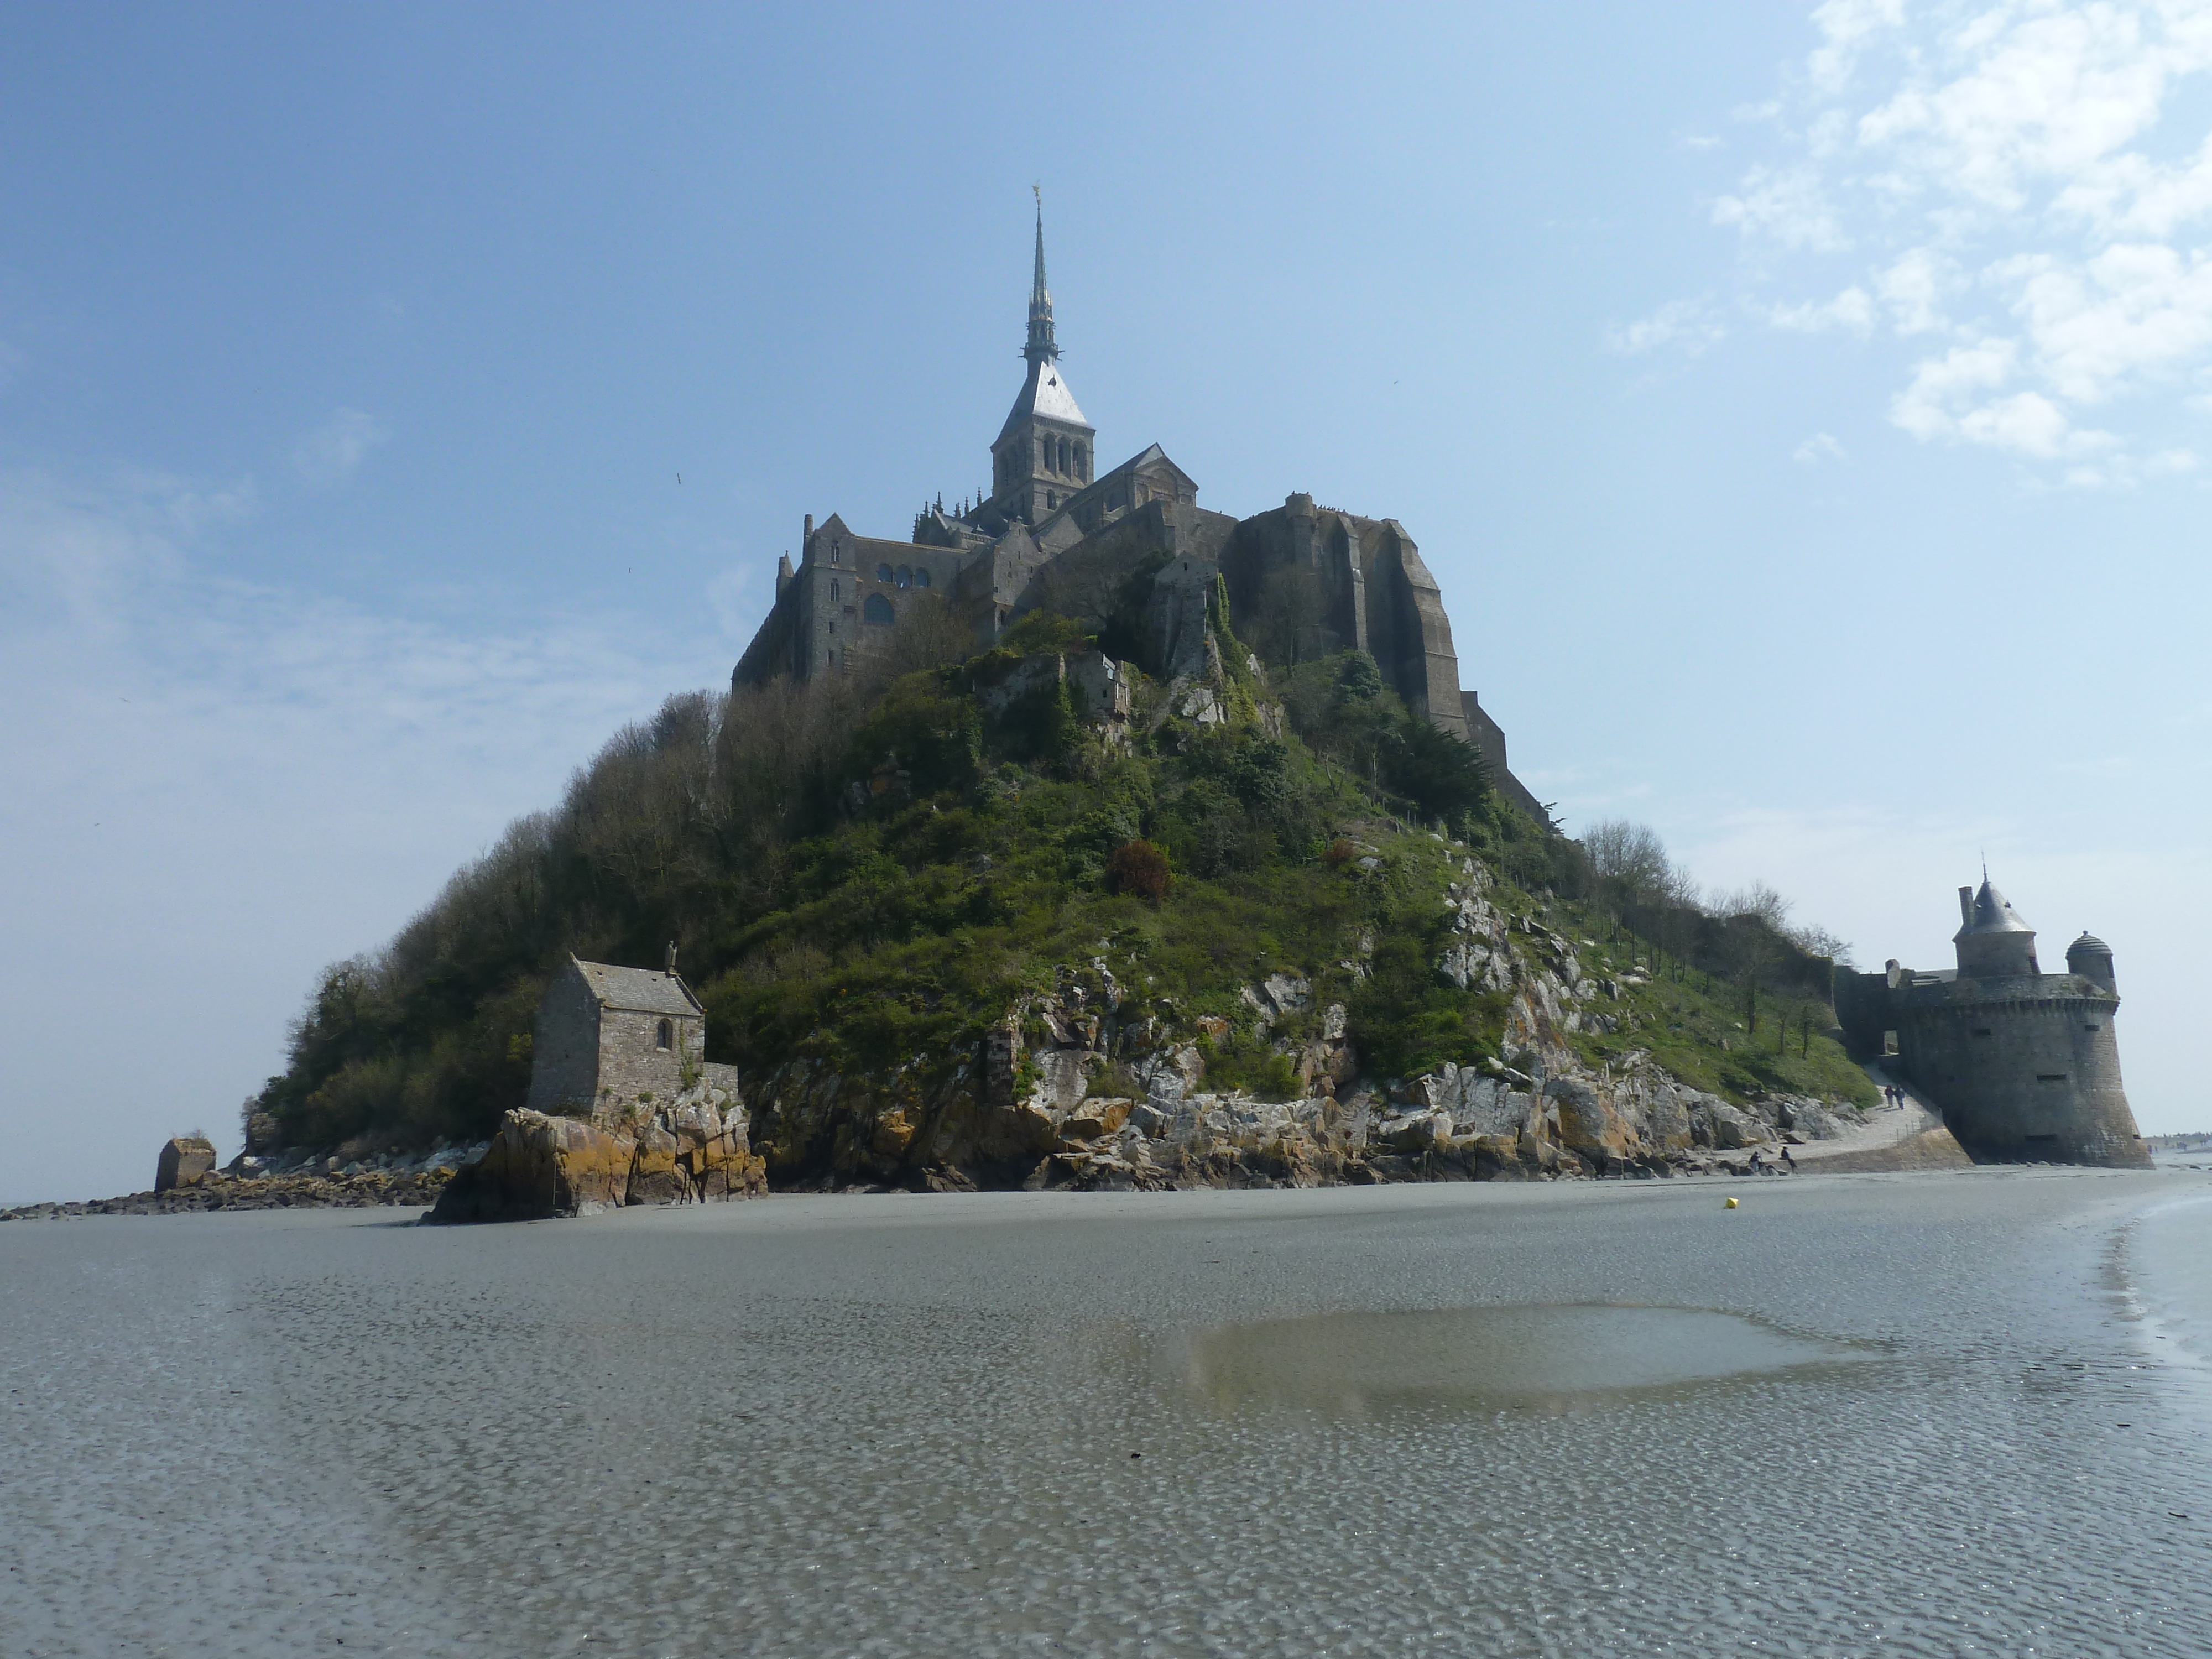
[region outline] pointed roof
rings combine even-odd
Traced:
[[[1054,339],[1051,301],[1047,283],[1042,226],[1041,191],[1037,197],[1037,209],[1033,284],[1029,309],[1028,336],[1023,356],[1033,365],[1056,362],[1060,353]]]
[[[1075,401],[1055,362],[1032,361],[1023,387],[1000,432],[1002,441],[1020,423],[1030,418],[1041,418],[1092,429]]]
[[[1954,942],[1971,934],[2008,933],[2031,933],[2034,932],[1990,883],[1986,875],[1972,902],[1971,919],[1954,937]]]

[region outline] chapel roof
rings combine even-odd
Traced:
[[[630,1012],[691,1016],[700,1015],[704,1010],[681,979],[674,974],[592,962],[571,957],[588,988],[604,1006]]]

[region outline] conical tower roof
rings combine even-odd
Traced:
[[[1986,875],[1972,901],[1971,916],[1954,937],[1954,942],[1967,936],[1996,933],[2031,933],[2034,932],[1991,884]]]

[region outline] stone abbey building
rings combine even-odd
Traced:
[[[798,562],[780,560],[774,605],[734,671],[733,685],[848,671],[882,652],[902,618],[918,605],[941,605],[986,648],[1023,612],[1042,608],[1099,627],[1105,648],[1164,680],[1203,673],[1207,598],[1225,584],[1233,617],[1243,620],[1272,605],[1303,658],[1352,647],[1366,650],[1407,706],[1482,752],[1498,790],[1542,824],[1548,816],[1508,769],[1504,733],[1462,684],[1452,628],[1437,584],[1401,525],[1317,505],[1310,494],[1292,493],[1280,507],[1242,520],[1200,507],[1197,483],[1155,444],[1103,472],[1097,467],[1096,436],[1060,370],[1039,215],[1023,386],[992,448],[992,495],[964,512],[926,507],[906,541],[859,535],[837,514],[805,520]]]
[[[2148,1168],[2150,1158],[2123,1091],[2112,1019],[2118,1005],[2112,951],[2086,932],[2068,948],[2065,973],[2045,974],[2037,962],[2034,933],[1985,876],[1980,888],[1958,890],[1963,924],[1954,938],[1957,969],[1917,972],[1891,959],[1881,975],[1836,970],[1833,997],[1838,1018],[1855,1053],[1887,1055],[1905,1079],[1942,1111],[1947,1128],[1976,1162],[2045,1162]]]

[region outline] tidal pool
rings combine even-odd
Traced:
[[[1218,1406],[1264,1401],[1353,1413],[1393,1406],[1569,1412],[1741,1376],[1861,1362],[1877,1357],[1871,1347],[1808,1338],[1735,1314],[1698,1308],[1596,1304],[1525,1304],[1443,1310],[1333,1312],[1304,1317],[1236,1323],[1200,1334],[1192,1340],[1187,1374],[1192,1389]]]

